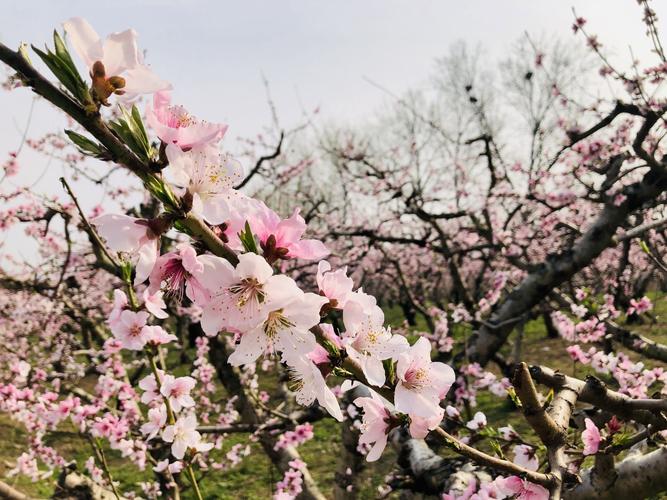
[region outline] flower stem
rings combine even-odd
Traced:
[[[203,500],[194,471],[191,465],[189,464],[186,469],[188,476],[189,479],[193,487],[197,500]]]
[[[112,491],[115,496],[117,500],[120,500],[120,495],[115,485],[103,450],[97,439],[92,437],[89,437],[91,444],[106,475]]]

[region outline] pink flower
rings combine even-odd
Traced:
[[[152,294],[150,293],[148,288],[146,288],[143,293],[144,307],[152,314],[157,318],[164,319],[169,316],[165,310],[167,306],[163,298],[163,292],[159,291]]]
[[[343,421],[344,418],[337,399],[331,390],[326,384],[325,379],[320,370],[308,357],[300,356],[289,352],[282,358],[287,364],[290,370],[290,375],[294,385],[295,398],[298,403],[305,406],[310,406],[317,400],[320,405],[324,408],[338,421]],[[230,355],[230,364],[234,364],[232,361]]]
[[[157,382],[154,374],[150,374],[139,381],[139,388],[145,391],[141,398],[141,402],[145,404],[150,404],[157,399],[160,393],[160,389]],[[163,371],[158,369],[158,374],[161,380],[165,375]]]
[[[335,271],[331,271],[331,265],[326,261],[319,261],[316,279],[320,293],[328,298],[330,302],[330,306],[337,309],[343,309],[347,303],[348,297],[351,293],[354,285],[352,279],[347,276],[347,267]]]
[[[644,296],[639,300],[630,299],[630,306],[627,311],[627,315],[638,314],[636,315],[642,314],[652,309],[653,305],[651,301],[648,297]]]
[[[157,259],[149,278],[150,284],[148,289],[150,294],[155,294],[161,289],[167,294],[175,295],[181,301],[184,294],[196,304],[203,305],[210,300],[210,293],[199,280],[205,269],[205,261],[200,261],[193,247],[186,244],[181,244],[176,251],[164,254]]]
[[[327,298],[311,293],[303,293],[291,278],[280,274],[264,287],[266,294],[266,303],[263,309],[263,321],[249,330],[244,332],[235,350],[229,357],[229,363],[236,366],[254,363],[264,352],[281,352],[284,360],[289,357],[306,359],[307,354],[313,351],[317,345],[314,335],[310,332],[311,328],[319,324],[321,307],[327,302]]]
[[[221,154],[215,147],[209,146],[198,147],[187,152],[182,151],[180,147],[172,144],[165,149],[169,164],[165,171],[173,180],[176,185],[185,189],[192,197],[192,212],[204,218],[209,224],[216,225],[225,223],[232,217],[233,207],[243,200],[245,196],[232,188],[243,179],[243,169],[240,163],[230,156]]]
[[[184,458],[186,451],[190,449],[203,452],[208,451],[213,447],[213,443],[206,443],[202,442],[200,433],[196,430],[197,426],[197,421],[195,415],[190,415],[185,417],[181,417],[172,425],[167,425],[162,433],[162,439],[167,442],[172,443],[171,448],[171,452],[174,457],[180,460]]]
[[[171,462],[171,464],[168,459],[160,461],[152,468],[156,472],[162,472],[166,470],[173,474],[180,473],[183,469],[183,463],[180,461]]]
[[[598,451],[601,439],[600,431],[592,420],[586,417],[585,421],[585,425],[586,429],[582,433],[581,437],[584,445],[583,455],[595,455]]]
[[[409,345],[405,337],[398,335],[392,335],[390,331],[384,328],[384,315],[382,311],[375,303],[375,299],[364,293],[356,293],[346,303],[343,313],[344,322],[346,330],[343,340],[348,356],[360,365],[370,385],[383,386],[386,378],[382,361],[388,359],[395,358],[402,352],[408,349]]]
[[[466,423],[466,427],[471,430],[477,431],[483,428],[487,425],[487,418],[483,412],[476,412],[472,420],[471,420]]]
[[[527,469],[532,471],[536,471],[538,469],[539,465],[538,457],[537,457],[535,449],[530,446],[521,444],[514,447],[514,463]]]
[[[395,404],[397,411],[426,418],[430,418],[436,415],[443,415],[444,410],[439,406],[439,402],[447,393],[455,380],[455,374],[451,367],[443,363],[430,361],[431,345],[426,338],[422,337],[406,351],[399,355],[396,370],[398,380],[395,393]]]
[[[438,427],[443,418],[440,414],[427,419],[420,417],[417,415],[411,415],[410,420],[409,431],[411,436],[416,439],[424,439],[430,431]]]
[[[102,238],[104,238],[110,249],[121,254],[129,254],[132,262],[136,265],[134,284],[142,283],[147,279],[158,257],[159,237],[155,235],[144,220],[124,215],[112,214],[105,214],[91,220]]]
[[[122,290],[114,289],[114,297],[113,306],[108,318],[107,323],[111,329],[119,322],[122,311],[127,308],[128,304],[128,300],[126,294]]]
[[[500,491],[506,495],[516,495],[516,500],[546,500],[549,498],[549,494],[548,490],[541,486],[524,480],[517,476],[513,476],[506,478],[497,478],[494,482]]]
[[[481,484],[477,493],[471,496],[469,500],[491,500],[504,498],[505,494],[503,493],[495,482],[494,480],[490,482]]]
[[[215,256],[205,255],[200,257],[200,262],[204,262],[207,268],[200,278],[205,287],[211,291],[212,299],[204,308],[201,320],[202,328],[207,335],[215,335],[223,328],[244,333],[266,319],[266,307],[272,290],[282,296],[281,283],[285,277],[273,276],[273,270],[263,257],[253,253],[246,253],[239,256],[239,262],[235,268],[225,260]]]
[[[142,425],[140,429],[142,433],[146,435],[146,440],[148,441],[154,438],[162,429],[165,424],[166,424],[167,416],[166,406],[163,404],[157,407],[149,409],[147,416],[148,421]]]
[[[249,221],[250,226],[258,238],[267,258],[271,261],[290,258],[299,258],[311,260],[325,258],[330,252],[320,240],[302,240],[301,238],[306,229],[306,222],[299,214],[299,208],[295,210],[290,218],[281,220],[279,216],[262,202],[258,202],[256,211]]]
[[[574,362],[575,361],[580,362],[586,364],[590,362],[589,356],[581,349],[579,345],[576,344],[571,346],[566,347],[566,350]]]
[[[194,378],[186,376],[177,378],[169,374],[163,376],[160,392],[165,398],[167,398],[172,409],[177,412],[184,408],[192,408],[195,404],[194,399],[190,396],[190,392],[197,383]]]
[[[117,340],[119,340],[123,348],[130,350],[142,350],[147,341],[147,332],[145,329],[149,314],[144,311],[136,312],[129,310],[123,310],[117,323],[112,328],[112,332]]]
[[[163,345],[179,339],[176,336],[167,332],[160,326],[156,325],[154,326],[145,326],[143,330],[143,335],[145,335],[146,343],[153,346]]]
[[[445,409],[445,412],[448,417],[452,419],[460,420],[461,416],[459,410],[453,406],[449,405],[447,405]]]
[[[185,150],[203,145],[214,144],[221,140],[227,130],[227,125],[211,123],[199,120],[192,116],[181,106],[170,106],[171,96],[169,91],[159,91],[153,95],[153,106],[148,106],[146,112],[146,121],[156,132],[157,136],[166,144],[174,144]]]
[[[366,456],[366,460],[370,462],[376,461],[381,455],[387,443],[388,425],[390,414],[381,400],[376,394],[371,391],[371,397],[359,397],[354,400],[354,404],[359,407],[363,408],[363,419],[360,430],[361,434],[359,440],[359,445],[372,445],[370,450]]]
[[[131,29],[118,33],[112,33],[103,41],[87,21],[79,17],[74,17],[63,23],[64,28],[74,49],[90,70],[93,81],[93,90],[100,101],[106,104],[106,99],[114,92],[120,95],[125,94],[126,98],[130,99],[142,94],[151,93],[171,88],[170,84],[160,79],[144,64],[142,55],[137,46],[136,40],[137,36],[136,32]]]
[[[519,435],[513,427],[509,424],[503,427],[499,427],[498,430],[502,438],[506,441],[512,441],[519,438]]]

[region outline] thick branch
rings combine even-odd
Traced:
[[[597,481],[592,469],[583,473],[583,483],[572,490],[565,492],[564,498],[568,500],[586,500],[594,498],[598,500],[638,499],[647,498],[667,490],[667,451],[665,447],[660,448],[644,455],[634,455],[627,458],[618,464],[614,470],[615,480],[609,481]]]
[[[584,381],[563,374],[543,366],[531,366],[530,371],[533,378],[540,383],[558,390],[569,388],[579,393],[579,400],[615,414],[622,420],[629,421],[635,421],[645,425],[650,425],[657,429],[667,429],[667,419],[662,415],[662,411],[667,411],[667,399],[632,399],[625,395],[607,388],[603,382],[594,377],[590,376]]]
[[[662,193],[667,186],[667,175],[663,169],[653,169],[645,175],[641,181],[626,187],[623,192],[628,198],[620,207],[608,202],[589,229],[581,236],[569,250],[550,256],[542,263],[535,267],[495,310],[488,322],[492,324],[499,324],[510,318],[517,317],[536,306],[556,287],[593,262],[603,251],[614,243],[613,239],[617,230],[624,222],[629,214]],[[477,361],[484,365],[490,360],[498,349],[504,344],[512,329],[510,326],[493,330],[483,325],[473,337],[467,353],[471,361]]]

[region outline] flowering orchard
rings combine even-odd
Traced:
[[[279,473],[265,494],[277,498],[353,498],[415,492],[449,499],[644,498],[667,490],[666,345],[661,344],[652,301],[661,301],[667,271],[664,203],[667,178],[663,89],[667,66],[653,11],[642,1],[643,20],[658,62],[625,70],[613,66],[583,18],[575,17],[573,32],[584,37],[591,53],[573,55],[561,46],[543,47],[527,37],[503,68],[501,92],[484,87],[475,57],[462,48],[442,60],[434,80],[436,97],[408,94],[366,131],[335,130],[295,144],[304,127],[247,142],[247,151],[236,159],[221,146],[229,126],[199,119],[171,100],[171,85],[144,62],[133,29],[100,37],[84,18],[69,19],[47,49],[0,46],[0,59],[9,69],[6,91],[34,93],[69,117],[70,128],[21,145],[62,160],[78,183],[105,187],[109,204],[84,211],[78,191],[63,177],[63,196],[42,196],[11,181],[23,167],[19,149],[2,166],[3,232],[19,227],[38,242],[42,264],[34,268],[6,255],[0,276],[0,413],[26,434],[0,487],[8,498],[30,498],[17,489],[19,477],[54,485],[59,497],[85,492],[86,498],[234,498],[244,493],[226,490],[221,479],[262,453]],[[338,422],[341,445],[328,451],[326,489],[300,452],[324,423]],[[554,367],[524,362],[527,337],[537,324],[571,362]],[[580,91],[596,61],[610,99]],[[73,433],[87,449],[85,461],[69,455],[56,436]],[[117,462],[141,472],[141,481],[119,480]],[[384,314],[399,306],[406,321],[390,328]]]

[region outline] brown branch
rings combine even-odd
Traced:
[[[546,447],[552,481],[549,486],[551,499],[559,499],[564,485],[578,484],[580,478],[568,471],[568,466],[565,454],[565,447],[567,443],[567,432],[569,425],[569,420],[578,398],[580,389],[568,386],[562,386],[546,410],[540,401],[528,367],[525,363],[519,363],[516,368],[513,379],[513,385],[522,404],[524,416]]]
[[[264,162],[269,161],[278,157],[281,153],[282,146],[284,138],[284,131],[281,131],[279,141],[275,149],[271,154],[260,157],[257,161],[254,166],[248,174],[238,185],[233,188],[237,189],[241,189],[260,171],[261,167]]]
[[[557,390],[568,388],[579,393],[579,400],[610,412],[616,415],[621,419],[627,421],[635,421],[645,425],[651,425],[657,429],[667,429],[667,419],[662,415],[662,411],[667,411],[667,399],[635,399],[607,388],[603,381],[589,375],[585,381],[571,377],[543,366],[531,366],[530,373],[535,381]]]
[[[25,494],[17,490],[8,484],[0,480],[0,498],[11,500],[32,500],[32,498]]]

